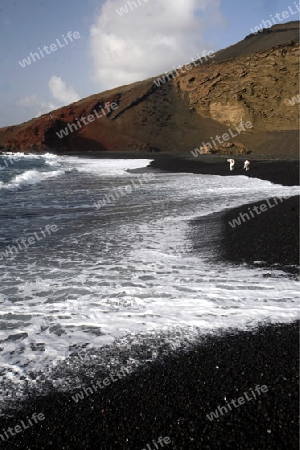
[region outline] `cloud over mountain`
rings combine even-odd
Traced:
[[[79,100],[80,98],[79,96],[72,87],[68,87],[65,82],[60,78],[62,77],[52,76],[48,82],[48,86],[53,97],[65,105]]]
[[[93,73],[93,78],[105,89],[144,79],[172,69],[173,65],[177,66],[189,62],[191,58],[197,59],[197,53],[201,54],[204,49],[211,50],[204,37],[206,30],[213,25],[221,25],[223,21],[220,11],[220,0],[131,0],[127,2],[123,0],[107,0],[103,5],[90,29],[90,46],[94,64]]]

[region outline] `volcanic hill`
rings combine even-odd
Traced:
[[[234,131],[241,121],[250,122],[254,126],[217,149],[220,153],[237,153],[250,151],[256,154],[298,156],[299,140],[299,21],[294,21],[249,35],[241,42],[215,53],[214,57],[208,58],[184,73],[174,74],[163,81],[164,75],[116,88],[94,95],[21,124],[0,129],[0,146],[2,150],[35,152],[44,151],[60,152],[111,151],[159,151],[188,154],[204,142],[208,142],[217,135],[227,134],[229,128]],[[57,134],[69,124],[76,123],[76,119],[93,114],[107,102],[116,102],[118,107],[105,116],[83,126],[60,139]]]

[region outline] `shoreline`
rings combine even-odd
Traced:
[[[266,205],[269,199],[262,200],[205,216],[193,219],[190,223],[190,238],[193,243],[194,250],[198,253],[202,251],[204,247],[210,251],[211,259],[227,261],[238,265],[246,263],[253,266],[279,270],[295,275],[299,274],[299,201],[300,197],[296,195],[284,200],[276,205],[271,203],[272,208],[267,209],[259,215],[249,214],[249,209],[258,208],[262,205]],[[241,220],[241,214],[248,215],[249,219]],[[240,225],[235,224],[236,219],[240,219]],[[231,224],[235,223],[234,228]]]
[[[177,351],[150,364],[76,404],[72,402],[70,393],[55,393],[28,401],[23,409],[8,419],[0,418],[0,430],[19,423],[34,412],[45,415],[44,420],[7,441],[4,448],[8,450],[19,449],[25,450],[44,449],[86,450],[93,449],[116,450],[120,449],[131,450],[147,448],[155,449],[153,442],[160,437],[169,437],[173,443],[167,448],[180,450],[213,449],[251,449],[255,448],[273,450],[298,449],[298,430],[296,417],[298,412],[298,391],[297,387],[299,344],[299,321],[288,324],[266,325],[247,331],[227,330],[222,336],[206,336],[203,343],[193,345],[188,351]],[[207,416],[241,396],[245,397],[247,401],[227,412],[210,421]],[[255,387],[265,385],[268,391],[248,401],[244,393],[254,392]]]
[[[123,152],[95,151],[93,152],[52,152],[57,156],[63,156],[97,159],[146,159],[153,160],[147,167],[151,169],[155,169],[174,173],[179,172],[225,176],[231,176],[240,175],[263,179],[275,183],[287,186],[300,185],[299,162],[299,158],[294,158],[289,156],[257,155],[198,155],[196,158],[189,154],[174,154],[155,152]],[[236,166],[233,172],[229,172],[229,165],[225,160],[229,158],[234,158],[236,162]],[[243,169],[243,161],[246,159],[250,160],[250,171],[246,173]],[[35,152],[31,153],[42,156],[47,153]]]
[[[183,172],[197,174],[219,175],[223,176],[242,175],[261,179],[288,186],[300,184],[299,165],[299,159],[287,156],[253,155],[253,160],[250,155],[198,155],[196,158],[189,154],[171,154],[150,152],[129,153],[131,152],[96,152],[84,153],[72,152],[74,153],[63,154],[60,156],[76,156],[84,158],[107,159],[153,159],[148,168],[153,169],[157,169],[170,172]],[[236,169],[232,172],[229,171],[229,165],[225,160],[233,157],[236,161]],[[246,159],[250,160],[250,172],[243,171],[243,161]]]
[[[273,183],[288,186],[299,185],[299,160],[288,158],[281,159],[275,158],[268,158],[262,155],[260,159],[255,155],[254,160],[248,155],[201,155],[197,158],[192,158],[170,157],[155,159],[150,165],[151,168],[174,172],[184,172],[196,174],[204,174],[224,176],[233,176],[240,175],[267,180]],[[234,158],[236,162],[234,171],[229,171],[229,163],[225,160],[229,158]],[[246,159],[250,160],[250,169],[247,173],[243,169],[243,163]]]
[[[259,215],[244,221],[239,225],[232,227],[229,222],[231,222],[242,213],[247,213],[249,207],[266,205],[266,200],[245,205],[241,207],[232,209],[225,213],[223,217],[223,250],[229,260],[239,263],[244,262],[253,263],[253,261],[260,261],[269,266],[276,265],[276,269],[281,269],[295,274],[299,273],[299,196],[293,196],[276,205],[269,202],[272,208],[267,209]]]

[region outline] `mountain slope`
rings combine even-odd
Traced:
[[[215,57],[202,62],[198,67],[191,66],[185,73],[174,74],[157,86],[156,77],[94,95],[25,123],[0,129],[0,143],[5,149],[31,151],[48,150],[61,152],[99,150],[132,151],[160,151],[188,153],[200,145],[227,132],[229,128],[234,131],[241,121],[250,122],[254,126],[231,140],[238,141],[239,149],[243,145],[255,153],[293,155],[298,154],[299,94],[299,22],[290,22],[246,37],[243,41],[216,53]],[[106,102],[117,104],[117,108],[99,119],[97,115]],[[78,126],[78,120],[89,115],[95,116],[93,122]],[[61,139],[57,135],[68,126],[68,135]],[[71,123],[77,124],[77,130],[70,132]]]

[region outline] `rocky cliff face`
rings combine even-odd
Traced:
[[[299,89],[299,24],[294,22],[250,36],[236,45],[217,52],[215,57],[198,66],[158,83],[153,78],[97,94],[22,124],[0,129],[0,144],[9,150],[38,151],[44,150],[57,151],[148,151],[189,152],[218,135],[222,135],[242,123],[251,122],[251,129],[246,129],[221,147],[215,147],[220,151],[252,151],[256,153],[291,155],[298,153]],[[118,105],[103,117],[99,117],[101,109],[106,103]],[[90,123],[79,119],[90,115],[95,118]],[[60,139],[59,134],[66,129],[69,133]]]
[[[179,89],[183,92],[187,92],[191,109],[195,110],[198,114],[229,126],[233,126],[241,121],[251,121],[255,130],[271,131],[276,130],[298,130],[299,109],[291,105],[288,100],[299,93],[299,44],[290,44],[274,49],[255,53],[251,56],[235,58],[231,60],[223,61],[210,64],[203,71],[195,68],[185,75],[180,75],[176,81]]]

